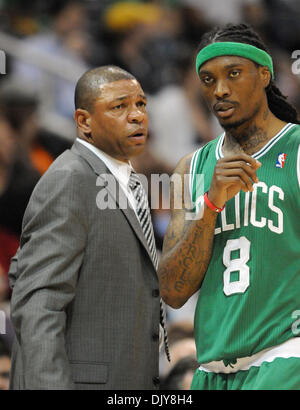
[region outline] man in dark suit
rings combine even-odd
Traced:
[[[160,302],[155,255],[138,215],[136,198],[128,186],[132,171],[130,159],[142,152],[147,138],[148,119],[146,109],[146,98],[140,85],[132,75],[117,67],[105,66],[88,71],[78,81],[75,92],[75,119],[79,136],[71,149],[64,152],[41,178],[32,195],[24,217],[20,248],[11,265],[10,276],[12,289],[11,316],[16,335],[12,356],[11,389],[155,389],[159,387],[158,377]],[[117,205],[125,201],[131,205],[127,207]],[[111,188],[113,179],[116,189]],[[107,207],[106,203],[116,205]]]

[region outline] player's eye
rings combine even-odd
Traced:
[[[235,78],[239,76],[240,75],[240,71],[238,70],[234,70],[230,72],[230,76],[231,78]]]
[[[146,102],[144,101],[139,101],[137,104],[138,107],[145,107],[146,106]]]
[[[205,85],[209,85],[213,82],[213,78],[209,76],[205,76],[201,78],[201,80]]]

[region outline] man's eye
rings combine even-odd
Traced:
[[[206,76],[202,78],[202,82],[207,85],[211,84],[213,82],[213,78],[208,76]]]
[[[117,105],[111,108],[114,110],[117,110],[123,108],[124,106],[124,104],[120,104],[118,105]]]
[[[142,101],[141,101],[137,103],[137,106],[141,107],[145,107],[146,106],[146,102]]]
[[[230,73],[230,77],[234,78],[239,76],[240,75],[240,71],[236,70],[234,70]]]

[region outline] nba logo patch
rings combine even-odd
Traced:
[[[287,155],[288,154],[283,153],[279,153],[277,159],[276,165],[274,165],[278,168],[283,168],[284,166]]]

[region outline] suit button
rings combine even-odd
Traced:
[[[159,340],[159,334],[155,333],[153,333],[152,336],[152,340],[155,341]]]
[[[159,385],[160,382],[159,377],[153,377],[153,380],[152,378],[154,385]]]
[[[153,289],[152,292],[152,296],[155,297],[159,297],[159,293],[160,295],[159,290],[160,289]]]

